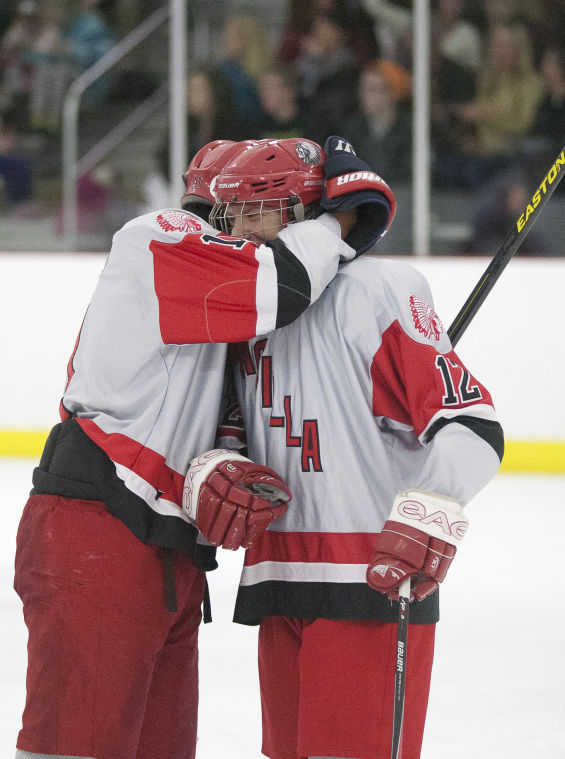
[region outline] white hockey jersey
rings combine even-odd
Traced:
[[[145,542],[192,552],[196,532],[181,510],[184,477],[191,459],[214,445],[224,377],[227,342],[245,340],[291,321],[318,297],[337,270],[340,257],[352,257],[354,253],[341,239],[339,224],[329,215],[288,227],[272,242],[263,245],[223,235],[194,215],[175,209],[167,209],[135,218],[114,235],[112,248],[86,313],[68,369],[68,382],[62,399],[61,414],[65,435],[54,435],[43,465],[34,477],[36,492],[59,492],[72,496],[83,491],[61,484],[66,477],[93,485],[92,478],[103,481],[101,500]],[[96,474],[91,460],[97,453],[88,442],[81,462],[72,461],[81,442],[75,432],[63,455],[54,450],[77,424],[114,464],[113,478],[101,461]]]
[[[368,588],[364,575],[378,534],[389,514],[395,493],[408,488],[434,491],[466,503],[497,472],[503,452],[502,434],[489,393],[457,357],[435,311],[428,283],[415,269],[404,263],[365,256],[343,266],[320,299],[291,325],[244,345],[235,379],[246,430],[250,458],[273,468],[285,479],[293,494],[287,513],[246,551],[234,620],[252,625],[265,616],[397,619],[396,612],[386,597]],[[411,622],[433,622],[438,616],[438,593],[415,607]]]

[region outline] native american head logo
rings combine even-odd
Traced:
[[[201,231],[202,227],[198,220],[192,216],[184,212],[175,210],[167,210],[157,216],[157,222],[162,229],[167,232],[177,231],[186,232],[194,232]]]
[[[441,333],[445,331],[439,316],[429,304],[419,296],[413,295],[409,299],[410,308],[415,327],[422,334],[428,338],[439,341]]]
[[[312,143],[304,141],[302,141],[296,144],[296,152],[299,158],[305,163],[314,166],[321,164],[322,158],[320,151],[317,146]]]

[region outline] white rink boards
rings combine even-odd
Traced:
[[[422,759],[557,759],[565,756],[565,645],[565,599],[560,591],[562,538],[565,533],[565,475],[499,474],[467,508],[472,524],[442,590],[442,617],[438,627],[436,657]],[[201,628],[201,702],[197,759],[260,759],[260,719],[256,664],[256,629],[231,624],[231,613],[242,554],[220,551],[220,569],[209,576],[214,622]],[[30,487],[33,460],[0,458],[0,651],[0,757],[12,758],[25,695],[26,633],[18,598],[12,589],[14,543],[18,520]]]

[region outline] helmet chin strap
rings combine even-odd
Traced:
[[[303,203],[297,198],[297,202],[295,204],[287,206],[287,214],[289,223],[296,222],[305,221],[305,208]]]
[[[286,208],[288,223],[300,222],[306,220],[313,219],[320,215],[319,202],[313,202],[305,206],[298,196],[294,196],[291,200],[291,202]],[[292,201],[296,202],[292,206]]]

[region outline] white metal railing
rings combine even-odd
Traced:
[[[78,204],[77,183],[80,176],[91,168],[155,110],[166,99],[168,86],[164,85],[133,111],[130,115],[95,146],[80,161],[78,153],[78,121],[81,96],[89,86],[162,25],[169,17],[169,6],[165,5],[153,13],[135,29],[127,35],[101,58],[73,81],[66,96],[63,107],[62,144],[63,194],[62,214],[64,246],[66,250],[74,250],[77,246],[78,216]]]
[[[76,172],[77,178],[82,176],[88,172],[101,161],[106,155],[158,109],[168,98],[169,87],[167,81],[161,85],[126,117],[82,157],[78,160]]]
[[[413,7],[413,105],[412,128],[413,161],[412,200],[413,217],[412,228],[412,254],[425,256],[430,255],[430,199],[431,193],[430,170],[431,163],[430,130],[430,77],[431,55],[430,47],[431,21],[430,0],[416,0]]]
[[[187,69],[187,12],[185,0],[169,0],[171,18],[169,40],[169,85],[171,94],[169,100],[169,124],[170,144],[169,167],[169,192],[170,198],[178,198],[178,179],[186,169],[187,160],[188,129],[185,96]]]

